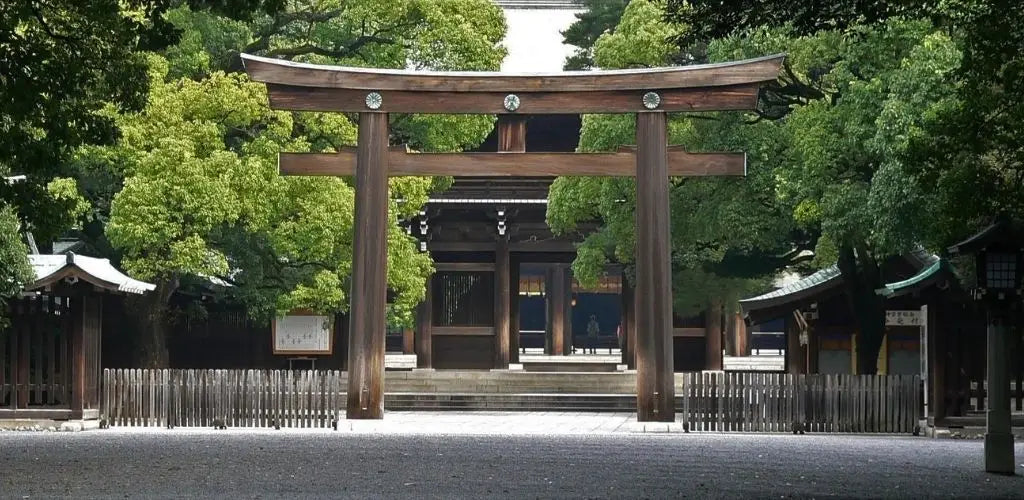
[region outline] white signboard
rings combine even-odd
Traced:
[[[274,319],[273,327],[274,354],[331,354],[332,350],[331,336],[332,331],[330,318],[326,316],[304,315],[289,315]]]
[[[920,310],[899,310],[895,311],[886,311],[886,326],[922,326],[922,315]]]

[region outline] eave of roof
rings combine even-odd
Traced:
[[[885,286],[876,290],[876,294],[889,298],[909,293],[931,284],[936,279],[940,277],[940,271],[944,269],[943,260],[937,260],[929,266],[923,269],[913,276],[905,280],[886,284]]]
[[[949,247],[948,251],[954,255],[959,255],[976,253],[997,242],[1018,242],[1024,246],[1024,226],[1014,222],[1004,215],[1001,215],[989,226],[961,242]]]
[[[833,265],[818,271],[809,276],[774,291],[738,301],[745,312],[777,306],[807,298],[836,287],[842,283],[841,274],[838,266]]]
[[[840,286],[844,282],[838,266],[833,265],[795,282],[771,292],[739,301],[744,313],[777,307],[809,299]],[[886,297],[902,295],[929,285],[943,275],[939,272],[945,268],[945,263],[937,256],[919,248],[903,256],[920,269],[913,277],[897,282],[889,283],[875,292]]]
[[[29,255],[29,260],[35,274],[35,280],[25,287],[26,292],[45,288],[65,279],[79,279],[100,288],[125,293],[141,294],[155,290],[155,285],[130,278],[111,265],[108,259],[103,259],[81,256],[70,253],[63,255]]]

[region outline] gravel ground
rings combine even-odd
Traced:
[[[323,430],[136,430],[116,429],[76,433],[0,433],[0,498],[640,498],[750,498],[863,497],[918,498],[933,497],[1024,498],[1024,465],[1013,478],[982,473],[982,442],[901,437],[721,434],[632,434],[628,433],[497,435],[364,433]],[[1016,445],[1018,463],[1024,462],[1024,445]]]

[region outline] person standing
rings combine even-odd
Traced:
[[[587,328],[587,333],[590,344],[590,351],[592,354],[596,353],[596,339],[600,332],[600,327],[595,315],[591,315]]]

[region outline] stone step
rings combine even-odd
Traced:
[[[385,395],[385,408],[392,411],[481,410],[512,411],[635,411],[635,397],[615,394],[458,394],[389,393]]]
[[[631,412],[636,410],[636,396],[619,394],[472,394],[412,393],[386,393],[385,398],[385,408],[389,411],[547,411],[555,412],[564,411]],[[677,398],[677,406],[681,411],[683,402],[682,398]]]

